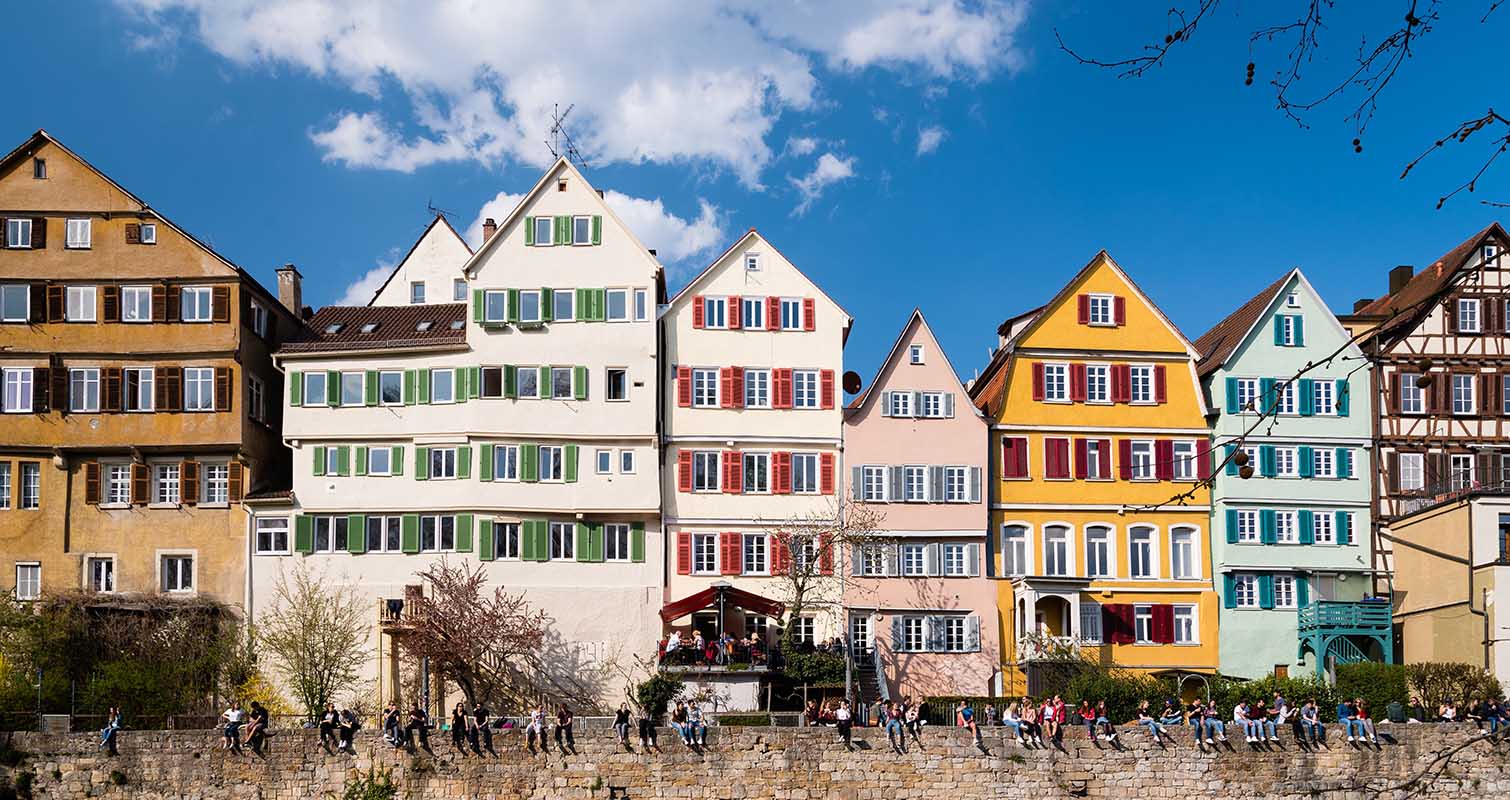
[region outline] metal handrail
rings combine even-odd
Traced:
[[[872,646],[870,650],[876,680],[878,687],[878,699],[883,704],[891,701],[891,696],[885,676],[883,659],[880,646]]]
[[[1381,600],[1356,602],[1330,601],[1317,601],[1299,609],[1298,626],[1302,631],[1318,627],[1384,631],[1390,630],[1392,626],[1392,608],[1390,603]]]

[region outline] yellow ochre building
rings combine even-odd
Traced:
[[[992,426],[992,575],[997,580],[1004,695],[1035,694],[1044,671],[1076,654],[1129,669],[1180,677],[1214,673],[1218,662],[1218,607],[1209,568],[1209,490],[1197,482],[1212,473],[1205,402],[1195,369],[1196,353],[1191,343],[1105,252],[1099,252],[1048,304],[1006,320],[998,330],[1000,344],[983,374],[971,384],[971,395]]]

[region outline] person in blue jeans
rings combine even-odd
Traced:
[[[1118,735],[1110,718],[1108,708],[1105,700],[1100,700],[1097,704],[1095,710],[1096,715],[1095,724],[1101,728],[1101,738],[1110,742],[1117,741]]]
[[[1315,698],[1309,698],[1300,711],[1300,726],[1306,738],[1310,744],[1325,744],[1325,732],[1324,727],[1319,717],[1319,710]]]
[[[1339,723],[1344,725],[1346,740],[1352,742],[1356,741],[1354,732],[1355,728],[1359,729],[1358,737],[1362,735],[1361,727],[1358,723],[1353,701],[1345,700],[1339,703],[1336,710]]]
[[[1250,708],[1249,716],[1253,723],[1256,737],[1260,742],[1269,741],[1277,742],[1278,738],[1276,734],[1276,724],[1264,700],[1260,699],[1256,704]]]
[[[975,720],[975,714],[973,708],[964,701],[960,701],[957,713],[959,725],[968,729],[971,731],[974,743],[978,745],[981,743],[981,736]]]
[[[883,712],[885,720],[885,730],[889,741],[896,752],[900,754],[905,754],[905,734],[902,724],[902,714],[900,709],[894,701],[887,701]]]

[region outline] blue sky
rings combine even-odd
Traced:
[[[576,1],[502,6],[388,3],[375,12],[349,11],[341,0],[125,0],[84,13],[70,4],[33,4],[11,15],[11,28],[29,32],[0,51],[0,64],[26,88],[8,93],[0,134],[13,144],[41,126],[272,286],[272,267],[291,260],[305,273],[307,303],[334,303],[362,276],[400,256],[428,222],[427,203],[450,212],[459,229],[529,188],[549,154],[542,143],[550,103],[577,103],[572,126],[588,152],[590,181],[624,196],[642,239],[660,251],[674,291],[743,230],[754,225],[856,317],[845,358],[868,379],[914,305],[921,305],[964,378],[984,364],[1000,320],[1046,300],[1102,247],[1108,250],[1192,339],[1283,271],[1298,264],[1338,312],[1382,291],[1391,265],[1428,263],[1497,216],[1479,198],[1510,200],[1510,175],[1491,173],[1476,193],[1433,211],[1436,198],[1473,172],[1486,152],[1472,144],[1436,157],[1407,181],[1397,179],[1403,164],[1453,125],[1492,106],[1506,75],[1496,34],[1510,17],[1479,24],[1480,8],[1451,9],[1384,95],[1361,154],[1352,153],[1347,99],[1314,112],[1303,130],[1276,111],[1266,81],[1284,50],[1259,50],[1256,85],[1242,86],[1249,29],[1286,20],[1262,15],[1292,2],[1235,6],[1212,18],[1166,67],[1135,81],[1075,63],[1055,47],[1054,30],[1093,54],[1124,55],[1165,30],[1164,2],[1030,3],[927,0],[779,5],[730,0],[689,9],[655,1],[614,12]],[[1361,35],[1395,24],[1395,13],[1336,11],[1329,19],[1327,57],[1306,71],[1318,81],[1342,68]]]

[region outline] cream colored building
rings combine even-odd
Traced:
[[[376,306],[391,306],[466,302],[471,287],[462,270],[474,253],[443,215],[437,214],[368,304]],[[483,229],[486,236],[495,227]]]

